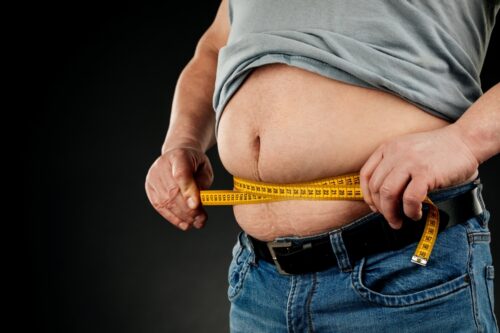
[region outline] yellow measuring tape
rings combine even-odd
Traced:
[[[291,200],[363,200],[363,196],[361,191],[359,174],[352,173],[344,175],[321,179],[309,182],[283,184],[275,183],[267,183],[243,179],[237,177],[233,177],[234,185],[234,190],[200,190],[200,196],[203,205],[229,205],[263,203],[272,201]],[[439,224],[439,210],[427,196],[423,202],[430,203],[430,208],[427,216],[423,234],[418,244],[415,252],[411,260],[414,263],[425,266],[428,261],[437,237]]]

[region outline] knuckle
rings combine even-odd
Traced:
[[[368,185],[369,190],[374,193],[377,193],[378,192],[378,188],[377,188],[374,180],[373,179],[371,180],[370,181]]]
[[[197,219],[200,214],[198,210],[196,209],[191,210],[191,209],[186,212],[186,215],[189,219],[195,221],[193,220]]]
[[[151,165],[146,175],[146,182],[152,182],[159,178],[162,174],[164,174],[167,169],[168,171],[168,166],[164,162],[163,164],[161,159],[159,158]]]
[[[179,180],[187,178],[190,176],[190,172],[187,168],[183,167],[179,168],[177,168],[173,170],[173,176],[175,180]]]
[[[360,180],[363,182],[367,182],[368,179],[368,175],[367,171],[365,167],[362,167],[359,174],[360,176]]]
[[[395,192],[391,187],[387,185],[383,185],[380,189],[380,194],[383,198],[388,199],[394,199],[396,196]]]
[[[179,191],[179,187],[175,185],[170,185],[167,189],[168,197],[169,199],[173,199],[177,194]]]
[[[412,219],[417,219],[419,214],[418,215],[418,211],[414,210],[405,210],[404,212],[406,216],[407,216]]]
[[[160,157],[153,162],[149,170],[148,174],[153,175],[155,175],[162,172],[162,171],[165,167],[165,164],[162,158]]]
[[[181,222],[182,222],[177,216],[171,213],[167,214],[165,214],[168,221],[173,224],[177,224]]]
[[[195,203],[196,201],[196,193],[189,188],[188,188],[181,192],[182,198],[182,199],[186,204],[187,206],[188,202],[186,200],[192,197],[194,197]],[[189,210],[193,210],[188,206],[186,209]]]
[[[171,221],[170,220],[171,224],[172,224],[178,227],[179,228],[180,228],[180,224],[184,222],[179,218],[177,217],[173,217]]]
[[[427,163],[420,163],[418,166],[421,171],[424,175],[429,175],[434,174],[433,170],[433,166]]]
[[[186,151],[184,149],[176,148],[178,149],[173,149],[167,152],[166,154],[172,158],[177,158],[182,157],[186,155]]]
[[[150,170],[155,170],[153,169],[157,168],[160,163],[162,159],[161,157],[158,157],[152,164],[150,168]]]
[[[168,198],[168,199],[161,201],[157,201],[153,203],[153,205],[157,210],[166,209],[171,209],[173,208],[175,204],[173,198]]]
[[[173,224],[180,228],[180,224],[184,223],[184,221],[180,218],[178,216],[174,216],[173,219],[172,225]]]
[[[162,216],[170,223],[174,225],[177,225],[182,222],[182,220],[174,214],[168,210],[162,209],[163,210],[159,211]]]
[[[412,193],[408,193],[410,194],[405,194],[403,197],[403,203],[407,205],[416,205],[420,204],[420,200],[419,200],[418,196]]]
[[[192,217],[189,215],[187,210],[186,210],[182,207],[178,206],[178,208],[175,212],[177,216],[178,216],[180,220],[187,223],[192,222]]]

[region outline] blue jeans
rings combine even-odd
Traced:
[[[498,332],[494,309],[493,279],[494,273],[490,248],[489,213],[482,201],[484,212],[467,219],[439,233],[428,264],[425,268],[410,262],[416,246],[416,242],[398,250],[385,252],[367,256],[353,263],[341,260],[339,265],[320,272],[295,275],[281,275],[274,265],[262,260],[257,260],[251,244],[244,232],[240,232],[232,251],[233,255],[228,274],[228,296],[230,303],[230,329],[231,333],[333,332]],[[471,187],[469,183],[428,193],[429,197],[436,202],[452,197]],[[351,223],[370,223],[380,213],[371,213]],[[328,233],[334,245],[342,237],[337,229]],[[332,245],[337,258],[346,258],[343,247]]]

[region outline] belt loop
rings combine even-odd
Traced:
[[[238,237],[240,237],[241,243],[250,253],[250,263],[254,265],[256,265],[256,255],[255,250],[251,241],[249,238],[249,237],[246,232],[242,231],[241,230]]]
[[[345,248],[341,230],[330,233],[330,240],[332,248],[337,260],[339,268],[342,272],[348,272],[352,271],[352,268],[346,248]]]
[[[486,209],[486,208],[482,194],[483,186],[483,184],[479,182],[476,188],[472,191],[474,204],[474,210],[475,215],[479,215],[479,220],[483,228],[488,228],[489,213]]]
[[[475,208],[477,209],[476,213],[479,214],[483,212],[486,209],[484,201],[482,194],[483,188],[483,184],[481,183],[480,182],[475,190],[477,191],[476,195],[478,202],[479,200],[479,205],[475,205],[480,207]]]

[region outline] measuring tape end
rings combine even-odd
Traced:
[[[411,262],[425,267],[426,266],[428,261],[424,258],[417,256],[413,256],[411,260]]]

